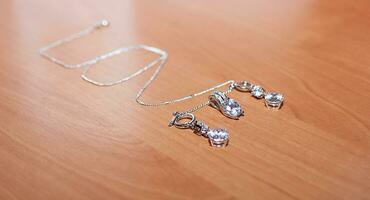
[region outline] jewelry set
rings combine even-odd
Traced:
[[[99,29],[110,26],[109,20],[102,20],[94,25],[60,40],[55,41],[39,50],[40,55],[57,64],[63,67],[72,69],[85,67],[81,76],[83,80],[98,86],[111,86],[125,82],[139,75],[154,66],[157,66],[153,74],[139,90],[135,99],[138,104],[145,106],[150,106],[155,107],[178,103],[211,92],[207,101],[196,106],[184,112],[174,112],[173,117],[169,123],[169,127],[174,126],[180,129],[190,129],[195,133],[201,136],[208,138],[210,145],[214,147],[223,147],[228,145],[229,141],[229,134],[227,130],[223,128],[211,128],[203,122],[198,120],[193,113],[194,112],[208,106],[215,108],[226,117],[232,119],[237,120],[244,115],[244,110],[237,101],[228,97],[228,94],[235,90],[242,92],[249,93],[257,99],[264,99],[265,105],[268,109],[277,110],[283,106],[284,97],[282,94],[273,92],[266,92],[261,86],[253,84],[247,81],[243,81],[237,82],[233,80],[229,80],[207,89],[190,95],[166,101],[154,103],[147,103],[141,100],[142,95],[151,83],[156,79],[167,60],[168,56],[167,52],[155,47],[140,44],[119,48],[78,64],[68,64],[59,59],[48,54],[47,51],[51,49],[67,43],[87,35]],[[159,57],[141,67],[139,70],[117,81],[104,83],[92,79],[87,76],[88,72],[92,66],[103,60],[131,51],[140,49],[157,54]],[[229,86],[226,91],[219,91],[218,89],[225,86]]]

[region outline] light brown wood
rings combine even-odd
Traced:
[[[338,0],[294,0],[179,1],[68,0],[60,1],[2,0],[0,4],[0,119],[0,199],[239,199],[370,199],[370,2],[365,0],[354,1]],[[172,111],[185,109],[204,100],[205,96],[180,104],[157,108],[141,107],[134,100],[136,92],[153,71],[147,73],[123,85],[105,88],[96,87],[79,79],[81,70],[67,70],[40,57],[37,52],[39,47],[87,27],[101,18],[108,18],[113,22],[110,28],[54,50],[53,54],[72,62],[79,62],[86,58],[122,46],[141,43],[155,46],[169,51],[169,61],[158,79],[145,95],[146,100],[163,100],[193,93],[228,79],[247,80],[261,84],[269,90],[282,91],[287,98],[283,109],[277,112],[269,111],[258,101],[243,93],[236,92],[230,95],[239,101],[246,110],[246,116],[237,121],[227,119],[210,107],[196,115],[213,127],[226,127],[231,133],[230,145],[225,149],[214,149],[209,147],[206,139],[198,137],[190,131],[167,127]],[[116,78],[132,72],[145,55],[123,56],[98,64],[93,75],[107,74],[104,78]]]

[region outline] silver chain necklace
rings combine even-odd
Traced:
[[[265,98],[265,105],[269,108],[278,109],[282,106],[284,98],[282,94],[276,93],[266,93],[262,87],[250,83],[246,81],[238,82],[231,80],[226,81],[196,93],[178,98],[172,99],[166,101],[151,103],[146,102],[141,99],[142,95],[149,86],[157,77],[165,65],[168,58],[168,53],[158,48],[141,44],[119,48],[78,64],[68,64],[59,59],[48,54],[47,51],[85,36],[95,31],[110,25],[109,20],[102,20],[97,23],[81,31],[59,40],[57,40],[39,50],[40,55],[53,62],[65,68],[73,69],[86,67],[80,77],[86,81],[97,86],[111,86],[126,82],[148,70],[154,66],[158,65],[153,74],[139,90],[136,95],[135,101],[141,105],[155,107],[173,104],[188,100],[207,93],[214,91],[209,97],[208,100],[194,107],[183,112],[173,112],[174,118],[170,121],[169,126],[174,126],[183,129],[191,129],[196,133],[209,139],[210,144],[217,147],[226,146],[229,140],[229,135],[226,129],[211,129],[204,123],[196,119],[192,113],[207,106],[211,106],[219,111],[228,118],[236,119],[244,115],[244,111],[236,101],[226,96],[235,89],[242,92],[250,92],[256,99]],[[117,81],[104,83],[88,78],[87,74],[92,66],[104,60],[131,51],[140,49],[151,52],[160,56],[148,63],[135,72]],[[221,92],[216,90],[225,86],[229,86],[227,90]]]

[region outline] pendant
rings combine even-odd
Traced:
[[[284,99],[284,96],[282,94],[278,93],[271,92],[273,93],[269,93],[265,94],[265,103],[266,107],[273,109],[280,109],[282,107]]]
[[[215,108],[217,109],[225,116],[232,119],[238,119],[242,116],[244,116],[244,111],[238,102],[228,97],[223,93],[219,91],[215,91],[214,93],[209,96],[210,105]]]
[[[224,147],[228,145],[229,139],[229,135],[227,130],[223,128],[219,128],[213,129],[209,128],[206,124],[200,121],[195,118],[194,114],[190,113],[185,113],[175,112],[174,114],[173,112],[173,117],[169,124],[170,127],[173,126],[180,129],[189,129],[193,130],[195,134],[208,138],[209,142],[212,147]]]

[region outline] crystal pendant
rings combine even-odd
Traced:
[[[271,93],[267,93],[265,96],[265,104],[268,108],[279,109],[282,105],[284,100],[284,96],[282,94],[273,92]]]
[[[224,147],[228,145],[229,139],[229,135],[227,130],[225,129],[209,129],[207,135],[209,139],[211,146],[216,147]]]
[[[229,118],[234,119],[239,119],[239,117],[244,115],[244,111],[241,107],[239,103],[233,99],[228,98],[225,94],[219,91],[217,91],[215,92],[209,96],[210,104],[213,107],[217,109],[224,115]]]

